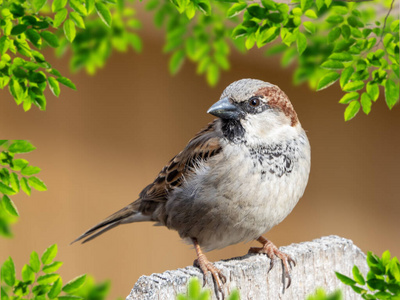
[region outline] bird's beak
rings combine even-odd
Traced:
[[[230,102],[228,97],[225,97],[220,100],[212,105],[208,110],[207,113],[209,113],[220,118],[225,119],[233,119],[238,120],[240,117],[242,113],[239,107],[236,106]]]

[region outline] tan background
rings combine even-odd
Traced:
[[[2,138],[29,139],[38,149],[25,157],[34,165],[40,166],[43,170],[40,176],[48,186],[48,192],[34,192],[30,198],[24,195],[14,197],[21,216],[19,223],[14,226],[15,239],[0,241],[0,262],[11,254],[19,271],[29,259],[29,254],[33,249],[41,253],[49,244],[58,243],[59,249],[58,259],[64,261],[64,266],[60,269],[65,281],[83,273],[93,274],[99,280],[110,278],[113,284],[111,297],[126,296],[139,276],[190,265],[196,255],[190,247],[182,243],[175,232],[146,223],[122,226],[87,244],[69,246],[70,242],[85,230],[135,199],[142,188],[152,180],[164,164],[183,147],[192,136],[213,118],[205,113],[209,106],[217,100],[224,87],[235,80],[247,77],[262,79],[277,84],[289,95],[308,134],[312,147],[312,170],[306,193],[292,213],[284,222],[266,235],[279,246],[333,234],[352,239],[364,252],[371,250],[379,254],[388,248],[395,255],[400,255],[399,229],[400,225],[399,177],[400,165],[400,111],[398,105],[391,112],[386,108],[383,97],[374,105],[370,116],[360,115],[350,122],[343,122],[344,107],[336,102],[342,97],[337,85],[318,93],[311,92],[305,85],[298,87],[291,86],[291,70],[281,70],[275,58],[264,58],[261,52],[253,51],[246,56],[233,54],[231,71],[223,74],[217,88],[210,88],[203,79],[195,75],[195,67],[187,62],[178,76],[172,77],[167,72],[167,56],[161,53],[163,40],[152,30],[145,41],[144,53],[140,55],[132,53],[114,55],[105,68],[92,78],[83,73],[70,76],[79,88],[78,93],[63,87],[60,100],[49,95],[47,112],[40,112],[36,108],[26,114],[16,105],[6,91],[1,91],[0,129]],[[250,244],[234,246],[208,254],[211,261],[245,254]],[[54,65],[67,73],[67,63],[53,58]]]

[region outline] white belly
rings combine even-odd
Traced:
[[[256,154],[248,150],[245,145],[229,144],[224,147],[223,155],[213,158],[217,161],[200,166],[192,179],[187,181],[173,193],[167,203],[166,210],[168,217],[167,227],[178,230],[182,238],[196,238],[203,249],[207,251],[255,239],[282,221],[292,210],[304,192],[307,183],[310,166],[310,153],[307,139],[305,135],[285,156],[276,154],[280,151],[287,151],[287,147],[283,149],[278,149],[275,155],[270,154],[271,150],[260,149]]]

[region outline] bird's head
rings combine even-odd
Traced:
[[[271,135],[281,131],[282,128],[296,127],[299,123],[296,112],[286,94],[277,86],[260,80],[252,79],[242,79],[231,84],[224,90],[219,101],[212,105],[207,112],[220,118],[223,124],[230,124],[230,127],[235,126],[243,127],[243,132],[247,132],[250,135],[263,139]]]

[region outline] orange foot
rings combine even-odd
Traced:
[[[289,265],[291,269],[292,267],[292,263],[294,267],[296,264],[294,260],[288,255],[282,252],[270,241],[261,236],[256,240],[259,242],[264,245],[261,247],[252,247],[249,249],[249,253],[262,253],[267,255],[270,259],[270,267],[268,271],[269,272],[273,268],[274,264],[274,256],[280,258],[283,264],[284,268],[284,282],[286,277],[288,279],[288,283],[286,287],[288,289],[291,284],[291,277],[289,271]],[[285,286],[285,281],[284,284]]]
[[[193,243],[198,257],[194,262],[195,265],[199,267],[202,271],[204,275],[203,278],[204,278],[203,285],[203,287],[206,283],[206,276],[208,272],[212,272],[211,273],[219,291],[220,291],[222,295],[224,295],[223,288],[222,290],[223,284],[227,283],[226,282],[226,278],[219,269],[212,264],[206,257],[202,252],[200,247],[197,241],[197,239],[193,238],[192,239]]]

